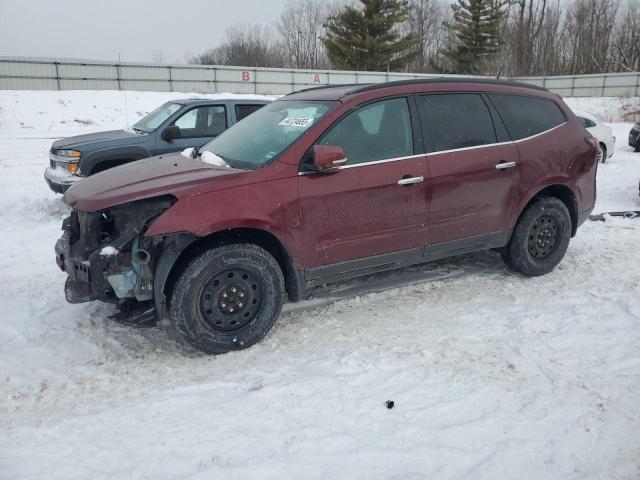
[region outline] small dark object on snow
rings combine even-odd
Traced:
[[[640,211],[622,211],[620,212],[610,212],[594,215],[589,215],[589,219],[593,221],[605,221],[604,215],[608,215],[614,217],[621,217],[631,219],[636,218],[640,218]]]
[[[394,406],[394,401],[390,400],[388,400],[387,402],[386,400],[386,405],[388,409],[392,409]]]

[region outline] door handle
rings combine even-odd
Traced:
[[[397,181],[398,185],[404,185],[402,186],[410,185],[422,182],[424,179],[423,175],[418,177],[404,177]]]
[[[509,168],[512,168],[517,166],[517,162],[513,161],[509,162],[503,162],[499,163],[494,167],[498,170],[501,170]]]

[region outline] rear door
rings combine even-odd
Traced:
[[[508,212],[513,206],[519,181],[517,149],[509,139],[503,126],[484,95],[480,93],[444,93],[417,96],[425,138],[429,139],[428,153],[429,175],[426,181],[429,210],[429,245],[470,238],[481,246],[488,236],[508,229],[510,216]],[[453,246],[465,247],[457,241]]]
[[[348,164],[340,168],[336,173],[324,174],[305,172],[303,164],[299,185],[304,255],[305,263],[308,267],[335,266],[306,273],[308,278],[328,276],[387,262],[414,260],[422,256],[425,241],[426,209],[424,190],[425,160],[413,134],[409,99],[402,97],[378,101],[362,106],[339,120],[318,143],[340,146],[348,156]],[[394,252],[402,252],[396,255],[384,256]]]
[[[181,132],[181,137],[170,141],[163,140],[160,132],[156,142],[157,148],[156,155],[184,150],[191,147],[196,148],[201,146],[227,129],[227,122],[226,109],[224,105],[205,105],[192,108],[176,119],[172,124],[178,126]]]

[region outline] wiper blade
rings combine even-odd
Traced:
[[[137,127],[131,127],[132,129],[133,130],[137,132],[143,133],[147,133],[147,131]]]

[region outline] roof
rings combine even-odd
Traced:
[[[355,84],[333,85],[314,87],[294,92],[282,98],[298,97],[310,100],[339,100],[347,96],[375,90],[412,85],[439,84],[471,84],[494,85],[517,87],[542,91],[549,91],[546,89],[536,85],[513,81],[470,77],[435,77],[431,78],[425,78],[368,84]]]

